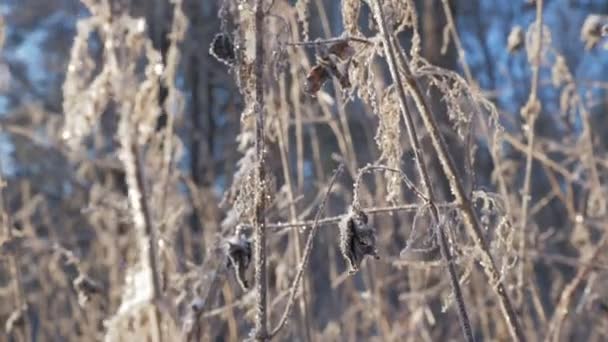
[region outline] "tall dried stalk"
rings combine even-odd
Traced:
[[[541,106],[538,96],[539,70],[540,70],[542,42],[543,38],[543,17],[542,12],[543,0],[536,0],[536,39],[535,43],[533,64],[531,66],[532,70],[531,91],[527,104],[522,109],[522,115],[525,121],[525,128],[527,131],[527,142],[525,172],[523,186],[521,191],[522,195],[522,201],[521,224],[519,228],[520,258],[520,263],[517,283],[519,292],[523,291],[525,281],[526,265],[526,250],[527,246],[526,228],[528,220],[528,215],[529,203],[531,198],[530,189],[531,183],[534,145],[536,120],[540,114]],[[523,296],[520,292],[519,300],[523,300]]]
[[[255,0],[255,58],[254,65],[255,87],[255,145],[256,163],[255,182],[256,186],[255,199],[254,229],[255,241],[254,251],[256,304],[255,321],[255,340],[264,341],[268,339],[267,326],[267,276],[266,253],[266,233],[265,210],[266,192],[265,161],[264,110],[264,90],[263,86],[264,64],[264,19],[263,0]]]
[[[140,261],[145,270],[149,270],[151,277],[152,296],[151,300],[156,304],[161,298],[161,288],[160,273],[158,265],[158,234],[155,226],[151,219],[147,193],[145,183],[145,177],[139,147],[136,142],[132,140],[132,133],[131,126],[128,122],[130,118],[125,114],[121,121],[120,134],[122,149],[121,158],[125,166],[126,180],[128,188],[128,195],[134,223],[137,233],[140,257]],[[160,313],[156,305],[153,311],[153,315],[156,341],[163,341],[162,334]]]
[[[451,254],[446,235],[443,227],[440,223],[438,210],[435,204],[435,196],[431,181],[422,155],[422,150],[412,117],[408,109],[405,92],[398,69],[391,36],[387,30],[382,7],[378,0],[373,0],[373,12],[380,29],[386,57],[390,72],[396,87],[400,103],[400,107],[405,124],[411,146],[413,151],[417,169],[421,179],[421,184],[428,200],[433,218],[434,224],[437,230],[440,250],[447,267],[453,292],[456,300],[458,315],[463,333],[465,337],[468,341],[474,341],[471,325],[467,312],[465,303],[460,286],[453,258]]]

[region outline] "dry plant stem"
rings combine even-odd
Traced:
[[[254,64],[255,86],[255,107],[256,123],[255,128],[256,180],[257,187],[255,195],[255,209],[254,232],[255,237],[254,252],[255,271],[254,271],[256,299],[255,310],[255,340],[260,341],[268,340],[267,325],[267,283],[265,210],[266,192],[264,160],[265,155],[264,130],[264,91],[263,87],[264,59],[264,19],[263,0],[255,0],[255,59]]]
[[[569,311],[569,308],[574,298],[574,294],[576,290],[583,281],[586,276],[595,268],[595,261],[605,250],[605,248],[608,243],[608,234],[605,226],[605,231],[601,239],[597,244],[595,248],[591,253],[584,261],[575,276],[562,292],[554,314],[549,324],[548,333],[546,337],[546,341],[558,341],[560,335],[561,327]]]
[[[19,254],[11,254],[9,257],[11,275],[16,305],[16,310],[22,310],[26,307],[26,311],[23,314],[23,334],[25,341],[31,341],[29,318],[27,312],[27,305],[21,272],[18,261],[19,259]],[[13,237],[13,225],[12,218],[8,211],[6,204],[5,194],[4,189],[5,185],[4,180],[0,174],[0,207],[2,218],[2,222],[5,226],[4,228],[6,233],[7,241],[11,240]],[[0,172],[2,169],[1,164],[0,166]]]
[[[273,338],[283,327],[286,323],[295,302],[295,296],[296,296],[300,281],[308,264],[309,259],[313,248],[314,238],[318,231],[320,218],[323,211],[332,188],[337,178],[341,173],[344,167],[340,165],[331,179],[324,197],[318,209],[311,229],[307,239],[303,257],[299,266],[295,277],[290,288],[288,301],[284,312],[279,322],[270,334],[270,338]]]
[[[354,187],[353,206],[360,208],[360,201],[359,190],[363,175],[368,172],[375,171],[386,171],[396,173],[400,175],[402,180],[406,185],[410,189],[421,199],[425,202],[429,202],[429,198],[418,190],[403,171],[382,165],[368,165],[360,169],[355,181]]]
[[[402,211],[417,211],[422,207],[417,204],[405,204],[403,205],[385,207],[380,207],[364,208],[362,209],[367,215],[371,214],[392,213]],[[306,221],[284,223],[273,223],[267,224],[267,228],[281,231],[286,229],[310,227],[314,224],[314,220],[308,220]],[[325,218],[318,220],[318,225],[325,225],[339,222],[346,214],[339,215]],[[451,207],[454,205],[448,204],[440,204],[436,207]]]
[[[314,46],[331,44],[341,42],[348,41],[352,41],[360,43],[369,44],[374,44],[370,40],[363,37],[347,36],[345,37],[335,38],[321,39],[317,39],[313,41],[294,42],[286,43],[286,45],[299,46]]]
[[[145,177],[142,165],[140,152],[138,146],[133,142],[131,148],[134,160],[136,183],[137,188],[129,191],[134,191],[139,193],[140,210],[144,220],[144,232],[147,238],[146,243],[146,261],[151,270],[152,280],[154,307],[154,317],[157,341],[163,342],[161,323],[161,316],[156,303],[160,300],[162,295],[161,290],[160,271],[158,265],[158,253],[157,248],[158,234],[156,230],[156,226],[152,223],[147,199],[148,199],[145,186]]]
[[[468,65],[466,62],[465,51],[462,46],[456,27],[450,7],[448,0],[442,0],[443,9],[445,14],[448,27],[451,36],[453,40],[456,47],[457,51],[464,73],[466,80],[472,85],[472,81],[473,79],[472,74]]]
[[[428,132],[442,168],[450,185],[451,190],[461,210],[463,221],[473,238],[475,245],[479,248],[482,258],[481,263],[488,276],[497,295],[510,332],[513,338],[518,341],[524,341],[525,337],[522,331],[505,288],[501,281],[499,272],[491,255],[476,217],[471,202],[467,197],[463,186],[459,179],[454,165],[445,142],[439,131],[438,126],[424,98],[423,93],[419,86],[410,69],[406,58],[401,50],[397,49],[401,65],[405,73],[405,82],[415,103],[424,124]],[[398,89],[404,90],[397,70],[391,37],[387,31],[383,20],[382,11],[377,0],[374,0],[375,11],[383,38],[390,69]],[[405,94],[401,100],[405,106]]]
[[[512,306],[511,301],[501,280],[500,274],[492,257],[474,212],[472,204],[469,198],[467,197],[462,184],[459,180],[454,164],[448,152],[448,148],[439,131],[438,126],[427,104],[424,99],[423,93],[412,74],[406,59],[402,52],[398,49],[400,59],[403,69],[406,73],[405,77],[407,86],[415,102],[426,128],[429,132],[433,146],[437,154],[442,169],[448,180],[452,192],[461,211],[463,221],[480,252],[482,258],[481,263],[486,274],[490,280],[493,288],[497,295],[510,332],[513,338],[518,341],[525,341],[525,337]]]
[[[442,225],[439,224],[439,214],[436,206],[432,184],[424,163],[419,139],[415,130],[415,125],[411,116],[408,110],[405,92],[398,69],[391,37],[387,30],[382,7],[379,0],[373,0],[372,11],[378,24],[382,37],[386,57],[390,72],[396,87],[401,109],[409,139],[414,155],[423,190],[426,193],[436,229],[441,253],[447,267],[453,292],[456,302],[458,315],[463,333],[467,341],[474,341],[473,333],[460,286],[456,269],[448,244],[448,240]]]
[[[522,204],[521,225],[519,230],[520,252],[521,261],[519,266],[517,287],[519,294],[520,306],[523,302],[523,297],[522,293],[525,281],[526,259],[526,228],[528,220],[528,209],[531,195],[530,190],[532,170],[535,132],[534,127],[539,113],[533,110],[525,117],[527,128],[527,138],[528,144],[526,152],[526,161],[524,181],[522,192]],[[538,24],[536,41],[535,54],[532,67],[531,93],[526,107],[531,108],[539,108],[531,105],[538,102],[538,91],[539,73],[541,58],[543,18],[542,13],[543,0],[536,0],[536,26]]]

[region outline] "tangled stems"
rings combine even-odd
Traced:
[[[327,190],[315,216],[313,224],[307,239],[303,257],[295,277],[290,288],[288,301],[284,312],[279,322],[270,334],[270,338],[274,337],[282,328],[285,324],[295,302],[295,297],[304,272],[308,264],[312,249],[315,235],[318,231],[320,218],[324,210],[328,198],[331,192],[331,190],[338,176],[342,173],[344,166],[340,165],[334,174],[328,186]]]
[[[474,341],[473,333],[460,286],[453,259],[448,245],[448,241],[443,227],[439,224],[439,216],[437,208],[435,204],[433,189],[430,180],[422,155],[420,142],[416,132],[412,117],[408,111],[404,87],[398,69],[392,39],[387,30],[382,7],[378,0],[372,1],[372,12],[373,12],[379,27],[391,76],[395,82],[400,102],[401,113],[402,112],[408,135],[414,154],[417,168],[422,180],[422,186],[427,195],[428,201],[435,224],[437,230],[440,249],[442,256],[446,263],[453,292],[457,302],[458,314],[462,330],[467,341]]]

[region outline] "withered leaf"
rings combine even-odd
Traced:
[[[305,91],[310,94],[314,94],[319,91],[323,84],[326,82],[330,75],[326,67],[321,64],[317,64],[312,68],[307,76],[305,86]]]
[[[234,65],[236,58],[235,48],[229,35],[222,33],[218,33],[214,38],[210,46],[209,53],[213,56],[219,61],[229,66]]]

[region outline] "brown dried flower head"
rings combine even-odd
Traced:
[[[343,218],[339,224],[340,235],[339,248],[348,266],[349,272],[351,275],[358,271],[363,260],[366,255],[370,255],[378,259],[376,244],[376,238],[375,229],[368,225],[368,216],[358,208],[351,207],[347,215]]]

